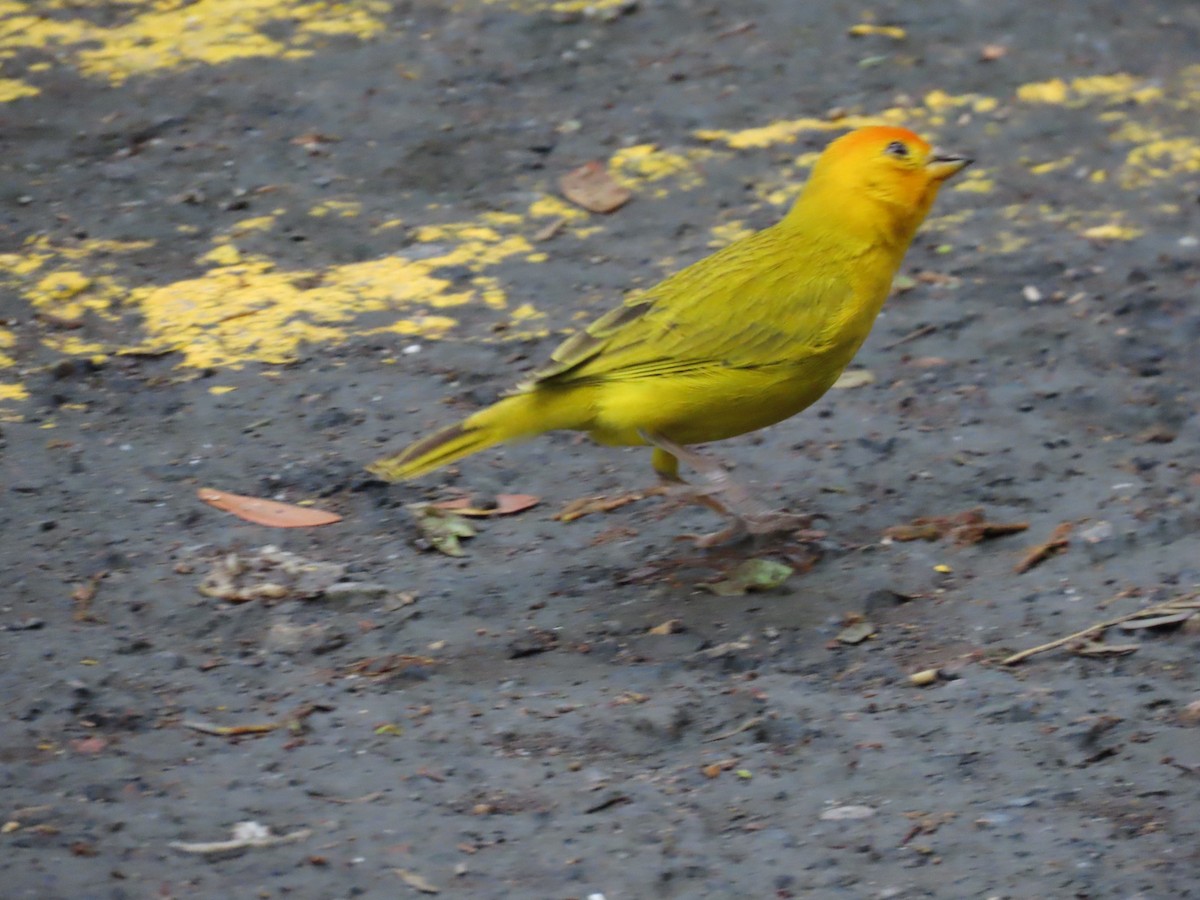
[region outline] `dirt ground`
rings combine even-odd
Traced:
[[[627,2],[158,3],[6,3],[0,40],[0,448],[0,879],[9,898],[265,897],[692,898],[1178,898],[1200,896],[1199,629],[1185,619],[1200,578],[1197,283],[1200,279],[1200,5],[1174,2]],[[780,506],[820,514],[821,541],[765,540],[702,553],[678,536],[718,525],[699,508],[665,514],[653,498],[563,524],[552,516],[572,499],[648,486],[648,455],[558,434],[486,453],[413,485],[382,485],[362,470],[377,455],[496,397],[584,319],[744,231],[777,219],[824,143],[865,118],[902,122],[978,162],[942,195],[856,368],[874,376],[769,431],[708,448]],[[477,521],[459,559],[428,548],[407,505],[462,494],[537,494],[536,508]],[[248,523],[198,501],[200,487],[312,505],[344,516],[337,525],[283,530]],[[585,214],[558,198],[558,177],[590,159],[605,162],[634,198],[611,216]],[[975,542],[888,539],[889,527],[973,509],[1028,530]],[[271,595],[239,604],[200,592],[207,578],[275,556],[268,546],[344,569],[241,574]],[[1007,655],[1170,600],[1182,612],[1162,626],[1102,632],[1006,666]],[[796,570],[779,588],[736,597],[706,589],[747,558],[786,562]],[[256,822],[285,842],[197,853],[186,844],[225,841],[240,822]],[[1066,544],[1023,573],[1017,563],[1066,525]]]

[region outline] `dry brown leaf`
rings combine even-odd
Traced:
[[[342,521],[342,516],[328,511],[283,503],[276,501],[236,494],[212,488],[199,488],[196,496],[205,503],[232,514],[246,521],[265,526],[287,528],[320,526]]]
[[[593,160],[561,176],[559,182],[560,189],[566,198],[577,205],[592,212],[601,213],[612,213],[630,200],[632,195],[629,190],[616,182],[602,163]]]
[[[996,61],[1003,58],[1008,52],[1008,47],[1001,44],[992,43],[982,46],[980,53],[980,61],[985,62],[989,62]]]
[[[469,517],[483,517],[514,514],[531,508],[540,503],[541,498],[535,495],[519,494],[500,494],[495,497],[496,505],[492,507],[475,507],[471,505],[471,497],[461,497],[430,504],[433,508],[452,511],[457,515]]]
[[[440,893],[440,889],[418,874],[405,869],[397,868],[393,870],[406,884],[422,893],[431,894],[436,894]]]
[[[668,635],[678,633],[684,630],[683,623],[681,619],[671,619],[649,629],[648,634],[657,636]]]
[[[987,539],[1021,532],[1028,528],[1028,524],[1023,522],[1003,523],[986,521],[983,508],[974,508],[953,515],[941,516],[917,517],[908,523],[888,527],[884,532],[884,537],[903,542],[920,540],[933,541],[949,536],[958,544],[975,544]]]

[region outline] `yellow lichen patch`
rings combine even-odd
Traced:
[[[282,214],[284,210],[276,210],[272,214],[244,219],[234,224],[229,231],[230,237],[239,237],[249,233],[268,230],[273,227],[278,216]]]
[[[1028,171],[1034,175],[1044,175],[1067,167],[1074,163],[1076,156],[1070,155],[1061,158],[1040,163],[1032,164],[1027,164]]]
[[[434,339],[442,337],[452,328],[458,324],[457,320],[449,317],[432,315],[422,315],[414,318],[401,319],[388,326],[371,331],[366,333],[395,333],[407,336],[424,337]]]
[[[396,322],[370,332],[388,331],[412,336],[439,337],[458,323],[453,318],[428,312],[477,302],[496,311],[507,308],[507,297],[499,282],[482,271],[512,257],[529,254],[530,245],[522,236],[503,235],[491,227],[471,221],[421,227],[414,236],[435,252],[415,260],[398,256],[338,266],[324,272],[276,270],[271,260],[243,255],[240,264],[215,268],[198,279],[135,291],[129,300],[143,311],[147,339],[139,349],[178,350],[189,367],[238,366],[250,360],[281,363],[294,359],[304,343],[341,341],[361,331],[352,323],[364,313],[400,313]],[[459,267],[475,273],[468,284],[459,288],[451,277],[440,272]]]
[[[381,0],[358,0],[354,4],[329,0],[127,0],[108,9],[101,23],[87,4],[60,4],[54,15],[45,15],[43,2],[7,0],[0,7],[0,59],[9,58],[24,50],[45,51],[70,60],[85,75],[120,84],[132,76],[199,64],[216,65],[253,57],[297,58],[308,55],[330,35],[347,35],[366,40],[383,31],[390,4]]]
[[[1200,171],[1200,141],[1193,137],[1170,137],[1163,135],[1143,142],[1128,152],[1124,166],[1119,173],[1119,182],[1123,188],[1137,188],[1158,180],[1172,178],[1181,174]]]
[[[1140,236],[1144,233],[1142,229],[1113,222],[1107,223],[1086,228],[1080,232],[1082,236],[1091,240],[1105,241],[1118,240],[1131,240]]]
[[[794,142],[803,134],[814,132],[824,132],[848,130],[869,125],[898,124],[905,120],[903,113],[897,109],[889,109],[877,116],[847,116],[835,120],[810,117],[777,121],[761,126],[738,130],[703,129],[693,133],[696,138],[703,141],[723,143],[733,149],[761,149]]]
[[[197,262],[202,264],[209,263],[215,266],[231,266],[240,262],[242,258],[239,250],[231,243],[223,243],[197,258]]]
[[[991,253],[1003,255],[1019,252],[1030,246],[1030,239],[1006,230],[1002,230],[995,233],[990,249]]]
[[[860,23],[852,26],[847,30],[848,35],[856,37],[869,36],[881,36],[900,41],[907,37],[906,29],[896,26],[890,26],[867,23]]]
[[[985,169],[967,170],[962,179],[955,182],[952,189],[959,192],[976,193],[991,193],[994,189],[994,180]]]
[[[15,360],[5,352],[9,350],[16,344],[16,338],[12,331],[8,329],[0,327],[0,368],[7,368],[15,365]]]
[[[684,152],[674,152],[660,149],[655,144],[643,144],[626,148],[616,152],[610,160],[609,169],[615,181],[636,192],[645,193],[647,185],[671,178],[681,190],[690,190],[700,186],[704,182],[695,165],[697,159],[713,155],[711,151],[695,149]],[[667,189],[659,187],[650,192],[657,198],[665,197],[668,193]]]
[[[1131,102],[1143,104],[1161,99],[1164,95],[1161,88],[1135,76],[1120,73],[1111,75],[1078,77],[1068,82],[1058,78],[1018,86],[1016,94],[1021,102],[1057,105],[1084,106],[1096,100],[1110,104]]]
[[[27,389],[22,385],[18,383],[6,382],[0,382],[0,401],[19,401],[27,399],[29,395]]]
[[[589,220],[588,212],[556,196],[550,195],[543,195],[533,202],[528,209],[528,216],[539,218],[559,218],[567,222]]]
[[[23,252],[0,256],[0,282],[50,317],[70,321],[89,315],[124,326],[132,314],[142,329],[139,337],[108,344],[85,338],[79,329],[48,329],[41,338],[44,345],[66,356],[180,352],[184,365],[197,367],[238,366],[250,361],[282,363],[296,359],[305,343],[340,342],[351,336],[383,330],[414,336],[441,337],[458,323],[439,310],[472,303],[497,312],[509,307],[505,289],[489,269],[507,260],[537,261],[544,258],[523,236],[511,232],[526,225],[524,217],[509,213],[488,213],[476,220],[421,227],[413,235],[420,246],[410,254],[339,266],[324,271],[282,270],[270,259],[238,250],[229,234],[217,237],[215,246],[199,260],[210,269],[198,277],[169,284],[128,288],[112,278],[113,254],[151,245],[98,241],[56,247],[43,237],[28,243]],[[235,224],[230,232],[241,234],[270,228],[272,217],[258,217]],[[539,313],[527,304],[518,319],[535,319]],[[369,328],[355,324],[366,314],[376,315]],[[379,327],[380,315],[396,317],[392,324]],[[13,341],[0,332],[0,350]],[[110,329],[112,334],[126,336],[128,328]],[[0,352],[0,363],[12,363]]]
[[[313,206],[309,211],[309,215],[315,217],[323,217],[331,215],[343,218],[352,218],[358,216],[361,212],[362,205],[359,201],[327,200]]]
[[[0,103],[8,103],[26,97],[38,95],[41,90],[18,79],[0,78]]]
[[[742,221],[735,220],[730,222],[715,225],[709,230],[712,236],[708,243],[710,247],[718,248],[723,247],[755,232]]]
[[[983,114],[991,112],[997,108],[1000,102],[994,97],[972,93],[957,95],[950,94],[939,89],[927,92],[923,99],[924,106],[932,113],[943,113],[957,111]]]
[[[559,14],[567,14],[602,13],[608,11],[619,11],[627,6],[629,0],[481,0],[487,6],[499,5],[523,13],[532,13],[547,12]]]
[[[227,385],[215,385],[208,388],[208,393],[218,396],[230,393],[237,390],[237,386]]]

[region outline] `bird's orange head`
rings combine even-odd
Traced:
[[[940,153],[918,135],[906,129],[888,126],[871,126],[849,132],[831,143],[816,161],[798,207],[806,207],[805,216],[817,209],[866,227],[873,223],[907,243],[929,210],[942,183],[970,164],[971,160],[965,157]]]

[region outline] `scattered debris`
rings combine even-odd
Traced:
[[[864,642],[874,636],[877,632],[877,628],[870,622],[856,614],[847,617],[847,623],[841,632],[835,637],[841,644],[856,645]]]
[[[1102,657],[1128,655],[1140,649],[1140,644],[1109,644],[1100,639],[1090,638],[1070,647],[1071,651],[1080,656],[1097,658]]]
[[[854,389],[875,383],[877,379],[872,371],[865,369],[850,369],[843,371],[832,386],[833,389]]]
[[[936,682],[940,676],[940,669],[936,668],[929,668],[912,674],[909,679],[910,683],[916,686],[921,687],[930,685]]]
[[[608,512],[643,499],[651,495],[654,491],[635,491],[615,497],[609,497],[605,495],[599,495],[579,498],[570,502],[552,518],[558,521],[570,522],[590,514],[600,512]]]
[[[1166,625],[1180,624],[1200,614],[1200,593],[1193,593],[1095,624],[1075,633],[1011,655],[1002,660],[1002,665],[1014,665],[1034,655],[1067,645],[1093,640],[1101,633],[1111,627],[1136,622],[1149,622],[1140,627],[1162,627]]]
[[[462,497],[430,504],[430,507],[440,510],[450,511],[460,516],[473,517],[485,517],[514,514],[531,508],[540,503],[540,497],[526,494],[498,494],[495,498],[495,506],[473,506],[470,497]]]
[[[604,164],[597,161],[591,161],[562,175],[559,180],[559,187],[564,197],[579,206],[591,212],[608,214],[615,211],[627,203],[633,194],[626,188],[615,181]]]
[[[207,734],[219,736],[237,736],[269,733],[283,727],[283,723],[275,722],[234,726],[223,726],[196,720],[189,720],[182,723],[183,727],[198,731]]]
[[[885,345],[883,349],[889,350],[931,334],[937,331],[939,326],[932,324],[927,324],[917,328],[889,344]]]
[[[418,671],[433,667],[439,664],[438,660],[432,657],[407,654],[391,654],[380,657],[367,657],[347,666],[347,674],[365,677],[377,678],[411,670]]]
[[[1069,545],[1068,538],[1074,527],[1072,522],[1063,522],[1056,527],[1047,541],[1030,549],[1016,565],[1015,572],[1019,574],[1028,571],[1051,557],[1064,551]]]
[[[257,600],[272,601],[287,599],[311,599],[322,595],[326,589],[341,581],[346,571],[345,565],[313,561],[269,544],[258,550],[247,553],[230,552],[213,561],[211,571],[202,581],[198,589],[201,594],[230,602],[239,603]]]
[[[906,30],[898,26],[890,26],[867,23],[860,23],[852,26],[847,30],[847,34],[852,37],[881,36],[897,41],[904,41],[907,36]]]
[[[863,805],[844,805],[846,806],[833,807],[822,812],[819,817],[822,821],[840,821],[859,820],[873,817],[877,811],[873,808]]]
[[[977,507],[953,515],[917,517],[909,523],[887,527],[884,532],[884,538],[903,542],[920,540],[933,541],[948,537],[958,544],[966,545],[979,543],[986,539],[1027,531],[1028,523],[1024,522],[1001,523],[987,521],[983,508]]]
[[[686,630],[681,619],[669,619],[658,625],[648,629],[647,634],[660,636],[673,634],[682,632]]]
[[[310,527],[332,524],[341,521],[343,517],[338,514],[318,509],[236,494],[212,488],[199,488],[196,496],[202,501],[216,508],[230,513],[246,521],[266,526],[285,528]]]
[[[460,544],[460,539],[472,537],[477,534],[476,529],[464,518],[459,514],[427,504],[412,504],[407,507],[413,516],[423,541],[430,547],[446,555],[454,557],[462,557],[466,555]]]
[[[533,242],[544,242],[550,240],[559,234],[564,228],[566,224],[565,218],[561,217],[556,217],[532,235]]]
[[[306,839],[312,834],[311,829],[302,829],[283,835],[274,835],[268,827],[253,821],[245,821],[234,824],[232,831],[232,839],[225,841],[196,843],[175,841],[168,844],[170,848],[181,852],[205,855],[227,853],[252,848],[260,848],[298,842]]]
[[[757,727],[766,721],[765,716],[754,716],[732,729],[714,736],[703,739],[705,743],[720,741],[732,737],[750,730]]]
[[[752,635],[746,634],[735,640],[720,643],[711,647],[703,648],[694,653],[692,657],[715,659],[736,654],[750,649],[753,645]]]
[[[108,575],[107,571],[101,571],[90,576],[85,583],[78,586],[72,591],[71,596],[74,606],[72,614],[72,621],[80,623],[98,623],[102,621],[94,613],[91,605],[98,591],[99,584]]]
[[[1194,700],[1185,706],[1179,713],[1179,724],[1185,727],[1195,727],[1200,726],[1200,700]]]
[[[775,588],[783,584],[794,571],[793,567],[775,561],[763,559],[751,559],[744,561],[735,568],[725,580],[699,585],[703,588],[719,596],[740,596],[752,591],[763,591]]]
[[[530,628],[526,634],[511,641],[507,648],[507,659],[520,659],[540,654],[557,648],[559,643],[558,635],[553,632],[542,629]]]
[[[732,770],[741,761],[737,758],[730,758],[702,766],[701,771],[704,776],[710,779],[716,778],[724,771]]]

